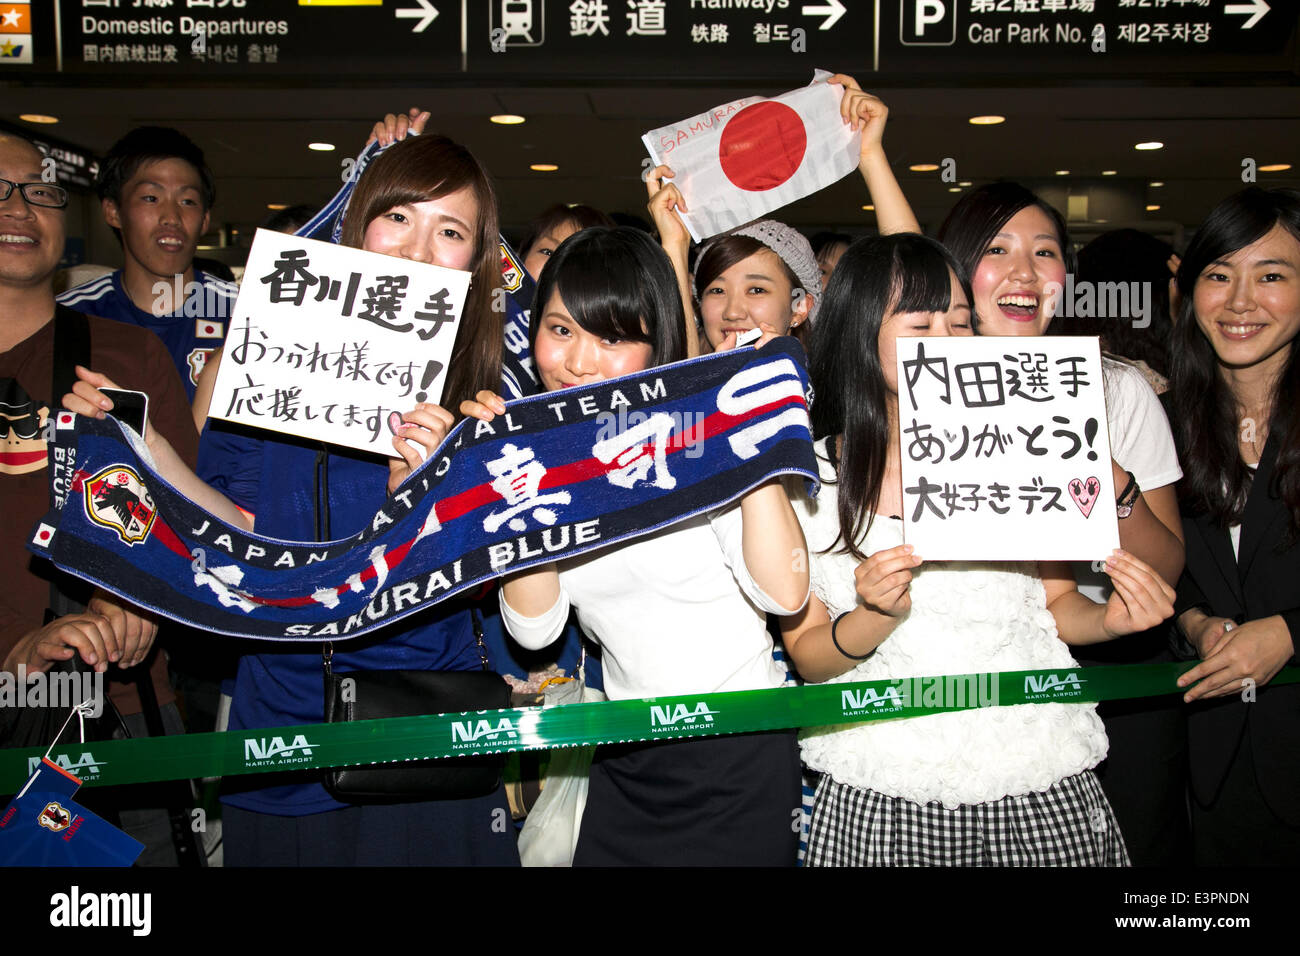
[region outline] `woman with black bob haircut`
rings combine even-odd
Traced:
[[[647,234],[632,228],[588,227],[561,244],[547,264],[558,263],[554,268],[543,269],[534,300],[541,306],[558,294],[578,323],[587,331],[602,339],[645,343],[652,346],[647,368],[683,360],[687,356],[681,300],[676,293],[676,279],[671,264],[656,243]],[[530,326],[530,349],[535,349],[542,322],[543,308],[533,308]],[[593,261],[603,261],[604,269],[577,267]],[[561,265],[572,257],[573,267]]]
[[[787,651],[805,680],[847,682],[1076,666],[1067,645],[1104,641],[1152,626],[1172,614],[1173,591],[1148,565],[1120,550],[1106,564],[1117,590],[1104,607],[1079,595],[1068,565],[1057,562],[926,562],[903,539],[897,338],[972,335],[971,289],[957,260],[937,242],[911,233],[855,241],[832,274],[812,344],[813,422],[823,490],[814,502],[798,496],[793,503],[809,545],[812,594],[803,612],[782,620]],[[1106,755],[1106,737],[1094,705],[1053,703],[980,708],[908,719],[810,728],[800,734],[804,763],[820,773],[808,841],[808,865],[1125,865],[1129,857],[1110,806],[1092,771]]]
[[[1173,335],[1169,402],[1186,475],[1180,487],[1187,541],[1187,567],[1178,585],[1178,628],[1201,663],[1179,679],[1192,706],[1188,715],[1194,853],[1197,864],[1295,864],[1300,849],[1300,686],[1268,686],[1281,667],[1297,664],[1300,606],[1300,371],[1295,340],[1300,330],[1300,191],[1251,187],[1217,205],[1192,239],[1177,274],[1182,309]]]
[[[773,480],[747,492],[739,502],[626,543],[507,577],[500,588],[502,619],[515,639],[528,650],[544,648],[561,634],[572,605],[585,632],[602,645],[605,692],[612,700],[770,688],[784,684],[786,672],[775,660],[765,615],[798,613],[809,593],[806,564],[790,557],[804,554],[805,542],[781,483]],[[794,732],[786,731],[597,748],[574,861],[578,865],[794,865],[798,836],[790,825],[800,803],[800,769]],[[562,245],[544,268],[532,317],[532,356],[546,391],[591,384],[646,370],[685,355],[683,310],[671,262],[647,235],[630,228],[595,229],[576,234]],[[499,395],[483,392],[461,411],[486,421],[506,411]]]

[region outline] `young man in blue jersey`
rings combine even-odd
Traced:
[[[116,142],[102,163],[96,182],[106,222],[122,242],[124,268],[63,293],[58,302],[80,312],[137,324],[154,332],[166,343],[191,399],[200,373],[208,355],[223,343],[237,287],[195,269],[193,260],[199,239],[207,230],[216,190],[202,151],[181,132],[163,127],[138,127]]]

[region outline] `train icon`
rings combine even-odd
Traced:
[[[545,0],[491,0],[489,34],[493,39],[493,43],[505,47],[540,46],[544,42],[545,24]]]

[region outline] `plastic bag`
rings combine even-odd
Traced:
[[[559,867],[572,865],[588,791],[588,776],[595,750],[594,746],[552,749],[542,792],[527,817],[519,837],[518,846],[522,865],[529,867]],[[579,670],[579,679],[549,685],[544,690],[545,706],[606,700],[604,692],[586,687]]]

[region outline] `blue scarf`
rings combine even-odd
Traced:
[[[523,260],[503,237],[499,235],[502,278],[505,292],[503,323],[505,348],[503,355],[501,394],[507,398],[518,398],[538,393],[540,385],[534,371],[529,348],[529,313],[535,294],[535,283],[523,266]],[[385,149],[377,141],[366,146],[354,161],[352,174],[331,200],[307,223],[298,230],[296,235],[336,243],[340,241],[343,221],[354,187],[369,164]]]
[[[195,505],[165,482],[140,455],[141,441],[114,421],[61,414],[51,449],[51,482],[56,506],[33,532],[30,550],[66,570],[150,610],[214,633],[290,641],[342,640],[363,635],[497,577],[643,536],[728,504],[778,474],[801,474],[815,487],[817,476],[808,421],[808,380],[799,343],[786,336],[757,351],[747,348],[663,366],[630,376],[512,402],[491,424],[466,418],[356,535],[330,542],[283,541],[236,530]]]

